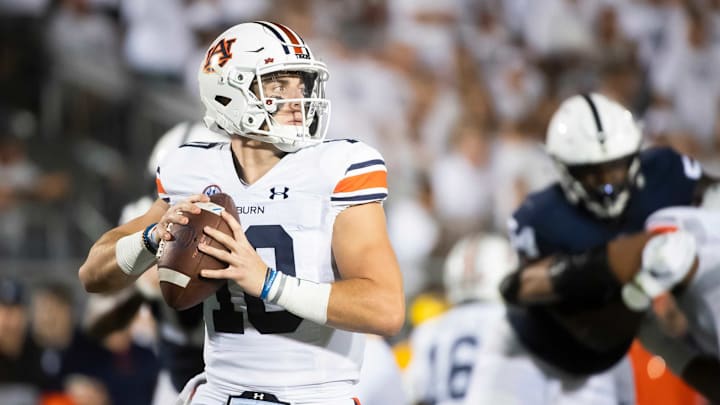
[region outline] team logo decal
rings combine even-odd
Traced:
[[[213,184],[213,185],[206,186],[202,193],[208,196],[211,196],[218,193],[222,192],[221,188],[217,185]]]
[[[206,56],[205,61],[203,68],[203,73],[209,73],[213,72],[211,64],[212,59],[215,55],[219,55],[217,63],[220,67],[224,66],[232,57],[232,53],[231,49],[233,44],[236,40],[235,38],[231,39],[225,39],[223,38],[214,46],[208,51]]]
[[[271,194],[270,194],[269,198],[273,200],[277,198],[287,199],[288,197],[289,187],[283,186],[281,187],[272,187],[270,190]]]

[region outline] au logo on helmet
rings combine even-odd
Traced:
[[[213,71],[211,64],[212,58],[216,55],[220,55],[217,64],[221,67],[225,65],[232,57],[232,53],[231,49],[233,44],[236,40],[235,38],[229,39],[223,38],[214,46],[209,50],[206,56],[205,61],[203,68],[204,73],[212,73]]]

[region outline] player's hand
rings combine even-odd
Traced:
[[[674,232],[661,234],[653,237],[648,241],[643,249],[642,258],[642,267],[632,280],[623,287],[623,298],[628,306],[637,310],[644,310],[649,306],[650,300],[672,289],[677,285],[686,280],[696,267],[697,263],[696,257],[697,247],[695,238],[691,233],[682,230]],[[642,297],[639,292],[643,293],[647,297]]]
[[[228,251],[212,247],[202,243],[197,246],[199,250],[228,264],[228,268],[217,270],[203,269],[200,274],[204,277],[214,279],[227,279],[235,281],[244,291],[252,295],[259,297],[262,291],[266,272],[268,267],[257,253],[254,247],[249,243],[239,222],[230,214],[222,211],[222,218],[226,221],[233,233],[232,237],[214,228],[206,226],[203,231],[225,247]]]
[[[199,214],[202,210],[194,203],[199,202],[209,202],[210,198],[206,195],[202,194],[196,194],[170,207],[161,218],[158,222],[153,234],[154,239],[158,242],[164,240],[169,241],[173,238],[171,233],[172,225],[175,224],[187,224],[189,220],[187,216],[189,214]]]

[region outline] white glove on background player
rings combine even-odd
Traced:
[[[695,237],[687,231],[680,230],[672,233],[664,233],[653,237],[646,243],[642,253],[642,268],[635,276],[633,280],[623,287],[622,294],[625,303],[632,309],[640,311],[648,308],[652,299],[665,292],[669,291],[684,279],[692,268],[696,256],[697,248]]]

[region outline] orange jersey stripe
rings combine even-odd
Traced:
[[[159,177],[156,177],[156,185],[158,193],[159,194],[165,194],[166,192],[161,182]]]
[[[288,28],[278,23],[274,23],[277,27],[281,29],[289,38],[292,44],[300,44],[300,43],[298,39],[292,31]],[[302,54],[303,52],[303,48],[301,47],[294,47],[294,50],[296,54]]]
[[[670,233],[678,231],[678,227],[674,225],[658,225],[660,226],[652,227],[648,230],[651,234],[655,234]]]
[[[338,183],[332,193],[339,193],[356,191],[371,188],[387,188],[387,172],[381,170],[379,171],[375,171],[345,178]]]

